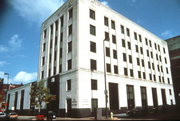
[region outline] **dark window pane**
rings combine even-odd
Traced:
[[[96,60],[92,60],[91,58],[90,63],[91,70],[96,70],[97,69]]]
[[[95,36],[96,34],[96,27],[92,25],[90,25],[90,34]]]
[[[106,17],[104,17],[104,25],[108,26],[109,22],[108,24],[108,18]]]
[[[111,65],[110,64],[106,64],[107,70],[107,72],[111,72]]]
[[[97,80],[93,79],[91,79],[91,90],[97,90]]]
[[[96,43],[92,42],[90,42],[90,51],[96,53]]]
[[[90,18],[94,19],[95,21],[95,11],[94,11],[90,9]]]

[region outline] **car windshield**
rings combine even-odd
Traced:
[[[10,113],[8,114],[10,115],[16,115],[16,113],[14,112]]]

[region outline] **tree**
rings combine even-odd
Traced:
[[[31,91],[30,93],[31,101],[33,101],[32,104],[38,108],[38,113],[40,113],[42,107],[42,103],[45,102],[46,104],[51,103],[49,102],[56,99],[56,96],[51,94],[50,93],[49,89],[45,87],[45,84],[46,80],[42,80],[40,81],[35,83],[31,85]]]

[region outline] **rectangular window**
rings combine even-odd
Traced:
[[[151,42],[151,40],[149,40],[149,44],[151,48],[152,47]]]
[[[121,25],[121,33],[124,34],[124,27],[125,26]]]
[[[44,66],[45,62],[45,57],[42,57],[42,66]]]
[[[64,21],[64,17],[63,15],[60,19],[61,23],[61,27],[63,27]]]
[[[113,50],[113,58],[116,59],[117,59],[117,51],[115,50]]]
[[[145,109],[143,108],[147,107],[147,98],[146,87],[140,87],[141,89],[141,96],[142,108]]]
[[[58,29],[59,23],[57,19],[55,23],[56,27],[56,31],[58,31]]]
[[[149,74],[149,79],[152,80],[152,74]]]
[[[43,34],[44,32],[43,36],[44,34],[43,38],[45,39],[47,35],[47,30],[44,30]]]
[[[130,76],[133,77],[134,76],[133,71],[134,70],[130,69]]]
[[[69,25],[68,30],[69,34],[68,32],[69,37],[72,33],[72,25],[73,24]]]
[[[151,58],[153,58],[153,52],[151,52]]]
[[[72,69],[72,59],[71,59],[69,60],[68,61],[68,70]]]
[[[148,68],[151,69],[151,65],[149,61],[148,64]]]
[[[63,72],[62,71],[62,64],[60,64],[59,67],[59,73]]]
[[[139,52],[138,45],[135,45],[136,49],[136,52]]]
[[[127,68],[124,68],[124,75],[127,76],[128,76],[128,72]]]
[[[96,43],[94,42],[90,42],[90,51],[96,53]]]
[[[54,65],[54,75],[56,75],[56,67]]]
[[[167,64],[167,60],[165,56],[164,59],[166,64]]]
[[[118,66],[114,65],[114,73],[117,74],[118,74]]]
[[[115,29],[115,21],[111,20],[111,28],[114,29]]]
[[[92,25],[90,25],[90,34],[96,36],[96,27]]]
[[[126,28],[127,36],[131,37],[130,36],[130,33],[129,28]]]
[[[143,74],[143,79],[146,79],[146,75],[144,71]]]
[[[159,59],[161,63],[161,56],[159,54]]]
[[[137,34],[138,33],[134,32],[134,39],[137,40]]]
[[[130,110],[134,108],[135,104],[134,97],[134,86],[130,85],[129,85],[126,86],[127,90],[127,97],[128,109],[130,109]]]
[[[44,79],[44,71],[41,71],[41,79]]]
[[[142,67],[144,67],[144,60],[142,58],[141,63],[142,61]]]
[[[57,46],[57,42],[58,40],[56,35],[55,40],[55,46]]]
[[[70,91],[71,89],[71,80],[67,80],[67,91]]]
[[[154,76],[154,81],[156,81],[156,75],[152,75]]]
[[[122,47],[125,47],[126,45],[125,41],[126,40],[122,39]]]
[[[137,58],[137,65],[140,65],[140,60],[141,59]]]
[[[143,54],[143,48],[141,46],[140,49],[141,54]]]
[[[169,94],[172,95],[171,89],[169,89]]]
[[[160,46],[158,44],[158,49],[160,52]]]
[[[149,39],[145,38],[146,45],[148,45],[148,40]]]
[[[123,61],[126,62],[127,60],[126,55],[127,54],[123,53]]]
[[[158,64],[157,67],[158,71],[160,71],[160,68]]]
[[[163,67],[161,65],[161,72],[163,72]]]
[[[140,34],[139,37],[139,41],[142,42],[142,39]]]
[[[72,52],[72,42],[71,40],[68,44],[68,53]]]
[[[131,49],[131,44],[132,43],[128,42],[128,49]]]
[[[106,47],[106,56],[109,57],[110,57],[110,48]]]
[[[50,53],[49,55],[49,63],[51,63],[51,57],[52,57]]]
[[[95,20],[95,10],[94,12],[91,8],[90,10],[90,18]]]
[[[57,57],[57,52],[55,50],[54,55],[54,61],[56,61]]]
[[[154,63],[152,63],[152,67],[153,71],[155,68],[154,67]]]
[[[133,56],[129,55],[129,63],[132,63],[132,57]]]
[[[63,54],[62,50],[63,51],[61,47],[60,49],[60,58],[62,58],[62,52]]]
[[[169,74],[168,68],[166,66],[166,73]]]
[[[63,39],[63,32],[61,32],[60,40],[62,43]]]
[[[107,73],[108,71],[110,74],[111,70],[111,65],[110,64],[106,64],[107,69]]]
[[[104,25],[108,26],[109,25],[108,18],[106,17],[104,17]]]
[[[163,48],[164,55],[166,53],[165,48]]]
[[[154,45],[154,46],[157,51],[157,46],[155,42]]]
[[[156,53],[156,60],[158,60],[158,55]]]
[[[147,55],[149,58],[149,50],[147,50]]]
[[[108,42],[109,40],[109,33],[107,32],[105,32],[105,38]]]
[[[97,80],[93,79],[91,79],[91,90],[97,90]]]
[[[138,78],[141,78],[141,73],[142,72],[138,71]]]
[[[168,82],[168,84],[170,84],[170,80],[171,79],[167,78]]]
[[[43,43],[43,52],[45,52],[46,48],[46,43]]]
[[[112,41],[115,45],[116,43],[116,36],[114,35],[112,35]]]
[[[90,62],[91,71],[92,70],[96,70],[97,69],[96,60],[91,59]]]
[[[51,36],[53,33],[53,24],[50,26],[51,30]]]
[[[69,11],[69,18],[70,20],[73,16],[73,11],[72,7]]]

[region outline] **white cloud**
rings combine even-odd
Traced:
[[[8,51],[8,47],[7,47],[0,45],[0,52],[7,52]]]
[[[169,30],[167,30],[163,32],[160,34],[164,37],[172,37],[173,36],[173,32]]]
[[[106,6],[110,7],[109,3],[106,1],[101,1],[102,4]]]
[[[4,66],[4,65],[8,64],[8,63],[4,61],[0,61],[0,67]]]
[[[11,83],[15,83],[18,84],[23,83],[24,84],[37,80],[37,73],[36,72],[32,73],[24,72],[25,71],[21,71],[18,73],[17,74],[11,81]]]
[[[9,0],[9,2],[12,6],[13,4],[14,9],[17,10],[17,11],[21,17],[22,17],[26,20],[30,22],[34,22],[40,24],[56,10],[64,3],[64,0],[13,0]]]
[[[17,49],[15,48],[20,48],[22,44],[22,39],[20,39],[18,34],[14,34],[11,38],[9,42],[9,44],[12,48]]]

